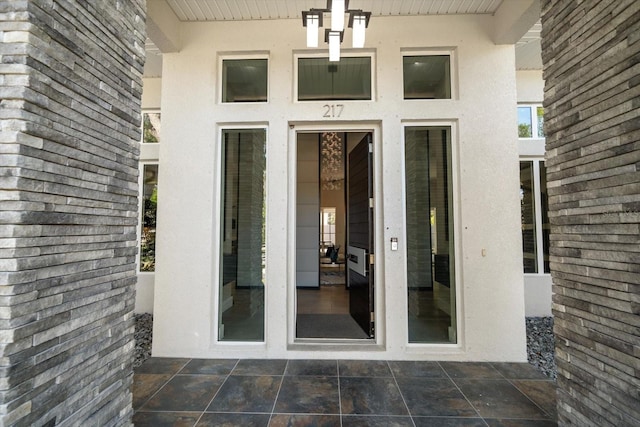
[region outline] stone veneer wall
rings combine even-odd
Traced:
[[[601,426],[640,426],[640,133],[640,2],[635,0],[597,1],[591,0],[542,0],[542,35],[545,89],[545,124],[551,228],[551,268],[554,285],[553,312],[555,317],[556,355],[558,367],[558,408],[560,425]]]
[[[144,61],[145,25],[144,0],[81,2],[66,0],[0,0],[0,318],[0,425],[70,425],[97,426],[130,425],[133,348],[133,316],[136,276],[135,270],[141,80]]]

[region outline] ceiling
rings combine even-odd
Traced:
[[[180,21],[250,20],[267,19],[288,19],[301,18],[301,11],[313,8],[326,8],[326,0],[167,0],[167,2]],[[348,9],[359,9],[370,11],[373,16],[406,15],[478,14],[493,14],[505,0],[350,0]]]
[[[516,69],[521,70],[542,70],[541,45],[541,34],[542,26],[539,20],[516,44],[515,48],[516,56]]]
[[[326,0],[146,0],[151,1],[165,2],[178,20],[185,22],[233,20],[285,19],[301,19],[301,11],[313,8],[326,8]],[[478,14],[494,14],[504,2],[514,0],[350,0],[349,8],[371,11],[373,16],[408,15]],[[516,45],[516,70],[542,70],[540,38],[541,25],[539,20],[520,40]],[[145,77],[160,77],[162,73],[162,60],[160,51],[149,38],[146,43],[147,61],[144,73]]]

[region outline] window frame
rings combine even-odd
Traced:
[[[543,229],[544,225],[543,220],[543,211],[541,177],[541,164],[545,163],[544,157],[520,157],[519,163],[526,162],[532,162],[533,180],[534,189],[533,194],[534,210],[535,244],[536,272],[522,272],[527,276],[537,276],[550,275],[550,271],[545,271],[545,256],[546,255],[548,261],[550,248],[547,248],[548,252],[545,254]]]
[[[536,140],[545,139],[545,135],[539,135],[538,128],[539,130],[539,124],[537,112],[537,108],[543,108],[543,115],[544,113],[544,106],[540,103],[518,103],[516,108],[528,107],[530,111],[530,115],[531,123],[532,128],[531,137],[522,137],[518,135],[518,140]],[[517,125],[520,124],[518,119]]]
[[[365,49],[358,49],[357,51],[345,50],[341,50],[341,58],[360,58],[369,57],[371,60],[371,74],[370,78],[371,86],[370,91],[371,95],[371,99],[349,100],[350,99],[343,100],[339,99],[325,100],[299,100],[299,94],[298,90],[299,84],[299,72],[298,67],[300,58],[328,58],[328,51],[323,52],[311,51],[293,51],[293,72],[294,74],[292,91],[293,97],[293,102],[297,104],[317,104],[322,103],[326,104],[345,103],[354,103],[377,102],[376,83],[376,51]]]
[[[402,79],[400,91],[402,102],[447,102],[457,100],[459,95],[458,86],[458,72],[457,49],[453,47],[434,47],[430,48],[405,48],[401,49],[400,63],[400,67]],[[404,89],[404,58],[414,56],[449,56],[450,98],[405,98]]]
[[[159,161],[155,160],[141,160],[138,164],[139,170],[138,183],[140,204],[138,202],[138,218],[137,233],[138,241],[136,257],[136,270],[137,274],[155,274],[155,266],[153,271],[145,271],[141,270],[141,258],[142,252],[141,248],[142,242],[143,220],[144,208],[144,171],[146,166],[158,166],[158,176],[160,168]],[[156,228],[156,245],[157,243],[157,226]],[[159,182],[155,185],[159,188]]]
[[[235,53],[227,53],[223,52],[218,54],[218,82],[216,86],[218,90],[216,98],[218,104],[226,106],[235,105],[260,105],[269,104],[270,100],[270,87],[271,83],[270,74],[270,57],[269,52],[257,52]],[[267,61],[267,66],[266,101],[225,102],[223,99],[223,89],[224,81],[223,77],[224,73],[224,60],[253,60],[255,59],[262,59]]]
[[[223,285],[222,274],[222,247],[224,231],[223,229],[222,212],[224,201],[223,191],[221,189],[224,182],[224,135],[226,131],[241,130],[263,130],[265,134],[265,172],[264,195],[265,210],[263,219],[265,228],[270,216],[267,205],[269,198],[269,170],[270,166],[269,153],[269,145],[270,131],[268,123],[262,122],[251,123],[245,122],[227,122],[216,124],[216,140],[215,161],[216,193],[214,211],[219,213],[212,216],[212,228],[214,232],[212,241],[215,255],[212,263],[213,271],[218,272],[213,274],[214,291],[213,296],[213,304],[215,315],[211,317],[212,333],[212,341],[218,346],[253,349],[266,346],[268,338],[269,328],[268,320],[270,303],[269,292],[269,251],[265,250],[264,257],[264,296],[263,341],[245,341],[225,340],[220,338],[220,327],[222,318],[220,295]],[[270,244],[268,228],[265,229],[264,244],[265,248]]]
[[[161,144],[162,140],[160,134],[157,142],[144,142],[144,119],[145,115],[152,114],[160,114],[160,124],[162,121],[162,113],[160,109],[145,109],[141,111],[141,123],[140,128],[141,130],[140,141],[139,141],[142,146],[150,146],[157,145]]]
[[[455,291],[454,289],[456,312],[452,319],[451,331],[455,334],[455,342],[413,342],[409,341],[408,316],[408,275],[407,260],[408,255],[406,244],[402,248],[404,276],[403,288],[405,293],[406,308],[403,319],[405,325],[404,334],[405,332],[404,343],[409,354],[421,354],[425,348],[432,349],[441,349],[445,351],[464,348],[466,341],[463,328],[463,315],[464,307],[462,294],[461,275],[462,255],[460,208],[458,197],[460,193],[458,170],[459,160],[459,132],[457,120],[437,119],[424,119],[422,120],[402,120],[401,125],[401,162],[402,198],[401,202],[403,223],[401,235],[407,237],[407,221],[406,206],[407,200],[406,177],[405,142],[406,128],[415,127],[448,127],[450,131],[450,166],[449,174],[450,176],[451,196],[449,200],[450,218],[453,222],[452,227],[453,234],[452,239],[453,270]]]

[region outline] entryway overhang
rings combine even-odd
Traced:
[[[182,49],[181,26],[188,23],[212,21],[241,21],[291,19],[301,20],[303,10],[320,7],[324,4],[324,0],[285,0],[279,1],[259,0],[147,0],[148,11],[147,22],[148,41],[146,45],[148,61],[145,71],[145,76],[158,77],[161,73],[161,63],[157,57],[165,53],[178,52]],[[491,15],[493,21],[490,32],[494,44],[516,44],[517,68],[531,69],[534,64],[540,70],[542,66],[540,55],[540,0],[452,0],[445,2],[434,0],[402,0],[390,2],[371,0],[350,0],[350,8],[371,11],[373,26],[377,18],[394,16],[459,15]],[[301,26],[301,37],[305,36]]]

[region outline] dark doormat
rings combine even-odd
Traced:
[[[354,339],[368,339],[369,337],[349,314],[297,314],[297,338],[331,338]]]

